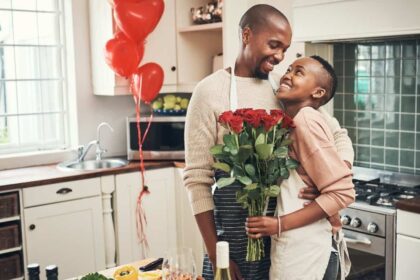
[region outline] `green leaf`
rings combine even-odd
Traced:
[[[223,171],[227,173],[229,173],[231,169],[229,165],[225,163],[219,162],[217,162],[213,164],[213,168],[216,169],[222,170]]]
[[[274,152],[274,155],[278,158],[283,158],[287,156],[288,154],[288,147],[286,146],[280,146],[282,147],[278,147]]]
[[[223,146],[225,145],[219,144],[217,145],[215,145],[212,147],[210,149],[211,154],[214,155],[222,154],[223,152]]]
[[[257,189],[258,184],[256,183],[251,183],[253,184],[246,185],[244,188],[244,190],[250,191],[253,190]]]
[[[216,183],[218,188],[224,188],[222,187],[228,186],[234,183],[235,182],[235,178],[231,177],[227,178],[220,178]]]
[[[236,156],[238,154],[238,150],[235,146],[233,149],[231,147],[230,152],[232,156]]]
[[[287,138],[285,139],[281,142],[280,146],[287,146],[291,144],[292,144],[293,141],[291,140],[293,139]]]
[[[252,182],[252,181],[249,177],[245,176],[237,176],[237,178],[242,184],[247,185],[251,184]]]
[[[290,158],[286,160],[286,164],[285,164],[288,169],[294,169],[298,167],[299,163],[299,162],[291,158]]]
[[[280,186],[276,185],[271,185],[268,189],[267,195],[271,197],[277,197],[279,195],[280,191],[281,191]]]
[[[290,174],[288,169],[286,168],[281,168],[280,173],[280,177],[284,179],[286,179],[289,177],[289,173]]]
[[[256,173],[256,171],[255,167],[251,164],[246,164],[245,166],[245,170],[248,175],[252,177],[254,177]]]
[[[248,196],[251,200],[255,200],[259,198],[260,194],[260,189],[256,189],[249,191]]]
[[[236,154],[236,159],[238,163],[244,163],[249,157],[252,153],[253,152],[252,147],[251,145],[242,145],[244,146],[240,146],[239,149],[237,156]]]
[[[266,160],[272,155],[273,151],[274,144],[259,144],[255,146],[256,151],[258,155],[261,160]]]
[[[287,131],[287,129],[283,128],[282,128],[277,130],[276,131],[276,141],[282,138],[284,134],[285,135]]]
[[[256,139],[255,141],[255,145],[264,144],[265,142],[265,135],[264,133],[260,133]]]
[[[237,148],[236,140],[235,139],[235,135],[230,134],[226,134],[223,136],[223,140],[226,146],[231,150]]]
[[[235,165],[232,170],[233,170],[233,176],[237,176],[235,177],[241,176],[245,176],[245,172],[240,166],[236,165]]]
[[[249,136],[247,132],[245,131],[244,131],[240,133],[239,137],[239,141],[240,145],[250,145],[251,143],[251,139],[250,141]]]

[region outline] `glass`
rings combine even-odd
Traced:
[[[59,29],[59,17],[57,14],[49,13],[39,13],[38,16],[39,40],[39,44],[44,45],[56,45],[60,43],[59,32],[58,27]]]
[[[196,266],[193,253],[191,248],[172,248],[167,251],[164,258],[162,266],[162,280],[195,280],[197,276]]]
[[[28,45],[38,45],[38,33],[37,14],[36,12],[18,11],[13,11],[13,32],[15,44]]]

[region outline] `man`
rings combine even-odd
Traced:
[[[243,16],[240,21],[241,45],[235,64],[232,68],[219,70],[201,81],[196,87],[192,96],[187,115],[185,135],[186,155],[186,167],[184,173],[184,183],[187,189],[194,214],[208,253],[204,260],[203,276],[207,279],[212,279],[212,264],[214,268],[216,255],[215,245],[218,240],[228,241],[230,245],[230,268],[232,279],[268,279],[268,273],[270,265],[269,254],[269,239],[265,238],[265,258],[259,262],[245,262],[247,238],[245,227],[247,212],[236,202],[235,193],[240,186],[232,186],[216,189],[213,196],[210,188],[214,183],[212,167],[213,160],[209,150],[213,145],[222,143],[223,135],[227,132],[216,122],[220,113],[237,108],[272,109],[279,108],[274,93],[278,86],[272,81],[279,81],[279,77],[272,79],[268,76],[275,66],[283,60],[286,51],[290,45],[292,33],[290,25],[287,19],[280,11],[269,5],[257,5],[250,8]],[[334,135],[336,146],[343,160],[353,163],[353,152],[350,140],[347,136],[346,131],[340,129],[336,120],[326,116],[327,120]],[[316,189],[307,189],[308,194],[302,193],[303,198],[314,199],[317,194]],[[275,207],[275,201],[269,205],[267,215],[273,215]]]

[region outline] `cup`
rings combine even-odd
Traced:
[[[168,250],[165,254],[164,259],[162,265],[162,280],[195,280],[197,276],[196,266],[193,253],[191,248],[182,247],[184,248],[172,248]]]

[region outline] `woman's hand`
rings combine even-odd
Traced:
[[[256,217],[248,217],[245,225],[248,236],[255,239],[260,238],[264,236],[270,236],[278,233],[278,221],[276,217],[258,216],[254,216]]]

